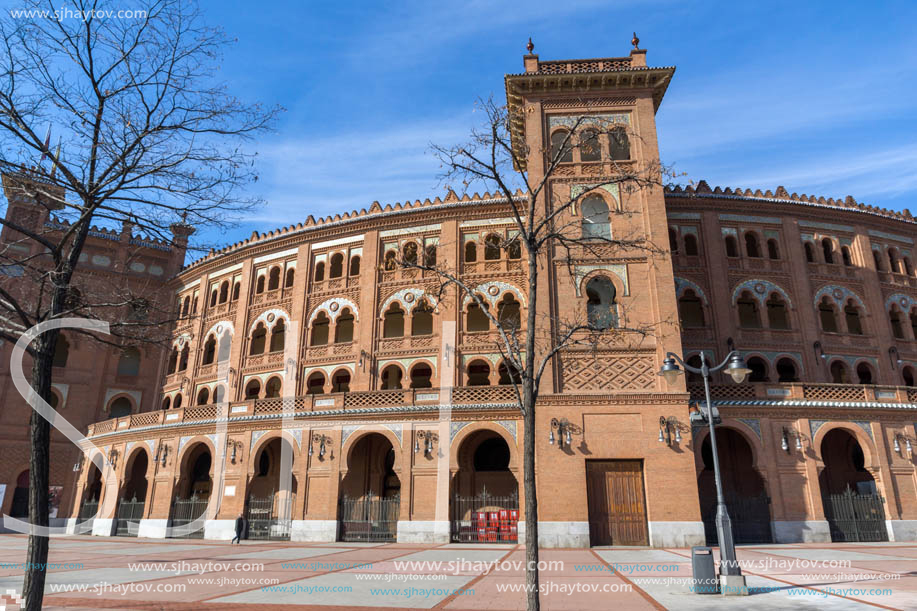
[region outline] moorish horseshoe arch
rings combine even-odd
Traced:
[[[818,289],[815,294],[813,304],[816,309],[824,296],[826,296],[842,311],[848,299],[853,299],[864,314],[868,311],[866,308],[862,299],[859,295],[847,287],[836,285],[825,285]]]
[[[769,297],[772,293],[777,292],[785,301],[789,309],[793,309],[793,302],[785,290],[777,284],[766,280],[758,279],[750,279],[740,283],[733,289],[731,299],[732,305],[734,306],[742,292],[746,291],[750,294],[764,307]]]
[[[472,292],[481,296],[492,308],[496,308],[499,301],[505,292],[511,292],[523,308],[527,306],[527,302],[521,290],[512,284],[500,281],[490,281],[478,285],[472,289]],[[462,309],[466,310],[468,306],[473,300],[472,295],[465,295],[463,302]]]
[[[392,303],[396,301],[399,302],[407,314],[411,313],[416,306],[423,301],[428,302],[434,310],[438,307],[439,303],[435,296],[428,294],[425,290],[417,288],[405,288],[394,293],[384,300],[380,309],[380,318],[383,318]]]
[[[280,308],[274,308],[262,312],[251,324],[248,331],[248,336],[250,337],[259,323],[264,323],[265,329],[270,330],[273,326],[277,324],[278,320],[284,320],[285,325],[289,328],[291,318],[289,314]]]
[[[347,439],[342,445],[341,452],[344,458],[344,463],[341,468],[341,477],[345,476],[351,469],[351,463],[353,458],[352,453],[355,446],[361,440],[374,433],[381,435],[389,441],[394,451],[394,462],[391,470],[401,479],[402,469],[402,457],[403,449],[402,444],[393,431],[384,426],[368,425],[364,425],[351,433]]]
[[[309,317],[308,322],[308,327],[311,328],[314,321],[320,311],[324,311],[329,318],[330,322],[333,323],[345,307],[350,309],[354,317],[355,322],[358,322],[360,318],[358,307],[350,299],[342,297],[334,297],[323,302],[314,308]]]

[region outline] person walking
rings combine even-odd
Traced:
[[[235,537],[231,540],[231,544],[236,543],[241,544],[241,538],[245,530],[246,524],[246,520],[242,514],[240,513],[235,521]]]

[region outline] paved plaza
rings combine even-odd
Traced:
[[[507,610],[524,609],[523,547],[515,545],[437,545],[333,543],[245,542],[241,545],[201,540],[160,540],[80,536],[52,540],[45,603],[47,609],[246,609],[262,611],[300,606],[310,609],[386,609]],[[548,550],[542,551],[543,608],[568,610],[647,609],[917,609],[917,543],[883,543],[875,544],[802,544],[741,547],[738,554],[754,593],[746,598],[697,595],[690,591],[690,550],[611,548]],[[19,535],[0,535],[0,591],[11,601],[10,591],[21,589],[21,579],[26,537]]]

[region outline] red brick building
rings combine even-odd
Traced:
[[[624,58],[561,61],[524,57],[525,72],[506,76],[507,101],[520,119],[511,126],[515,145],[546,152],[575,117],[587,115],[603,126],[596,148],[574,150],[548,182],[551,195],[588,194],[564,221],[613,235],[641,236],[669,249],[661,254],[594,249],[573,261],[546,260],[539,303],[547,320],[595,313],[655,329],[650,336],[622,333],[613,345],[563,351],[545,379],[536,421],[540,531],[544,545],[694,545],[712,536],[712,476],[705,428],[692,429],[690,413],[700,395],[694,376],[669,385],[657,374],[666,352],[720,360],[733,348],[744,352],[753,375],[742,385],[714,376],[712,392],[723,421],[718,430],[726,490],[738,542],[914,539],[917,534],[917,492],[912,454],[917,396],[917,274],[913,264],[914,218],[858,203],[775,192],[710,189],[704,182],[686,190],[594,188],[621,167],[658,162],[655,116],[675,68],[650,68],[641,49]],[[126,519],[139,520],[141,536],[176,536],[177,527],[201,516],[207,538],[230,538],[234,516],[247,512],[254,536],[302,540],[513,541],[520,530],[522,425],[495,336],[474,302],[454,292],[435,299],[436,277],[388,264],[398,258],[433,257],[448,264],[499,312],[525,312],[527,277],[517,253],[497,247],[515,231],[506,200],[490,194],[459,197],[451,192],[445,200],[407,202],[308,221],[231,245],[184,268],[170,284],[182,318],[159,381],[144,390],[144,410],[89,426],[91,440],[118,458],[102,491],[101,472],[89,465],[79,473],[72,523],[93,518],[100,494],[103,507],[91,527],[96,534],[123,533]],[[544,172],[545,155],[531,154],[527,170],[536,178]],[[284,453],[291,457],[292,486],[282,484]],[[845,520],[844,509],[856,504],[858,513]]]

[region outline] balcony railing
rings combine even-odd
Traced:
[[[270,398],[231,402],[228,407],[229,419],[246,416],[279,414],[284,411],[284,401],[292,401],[292,409],[297,412],[352,411],[356,416],[368,408],[391,408],[396,411],[400,408],[422,406],[429,406],[433,409],[448,398],[444,390],[437,388],[420,388],[306,395],[289,399],[279,398]],[[89,425],[89,436],[167,424],[189,423],[218,418],[220,412],[218,406],[212,404],[148,412],[102,421]],[[516,400],[512,386],[472,386],[452,388],[451,402],[457,405],[514,404]]]
[[[711,396],[714,400],[721,399],[750,400],[755,399],[854,402],[907,403],[917,402],[917,389],[909,387],[843,384],[792,383],[748,382],[741,384],[711,384]],[[701,383],[692,382],[687,386],[692,399],[698,401],[704,400],[704,389]]]

